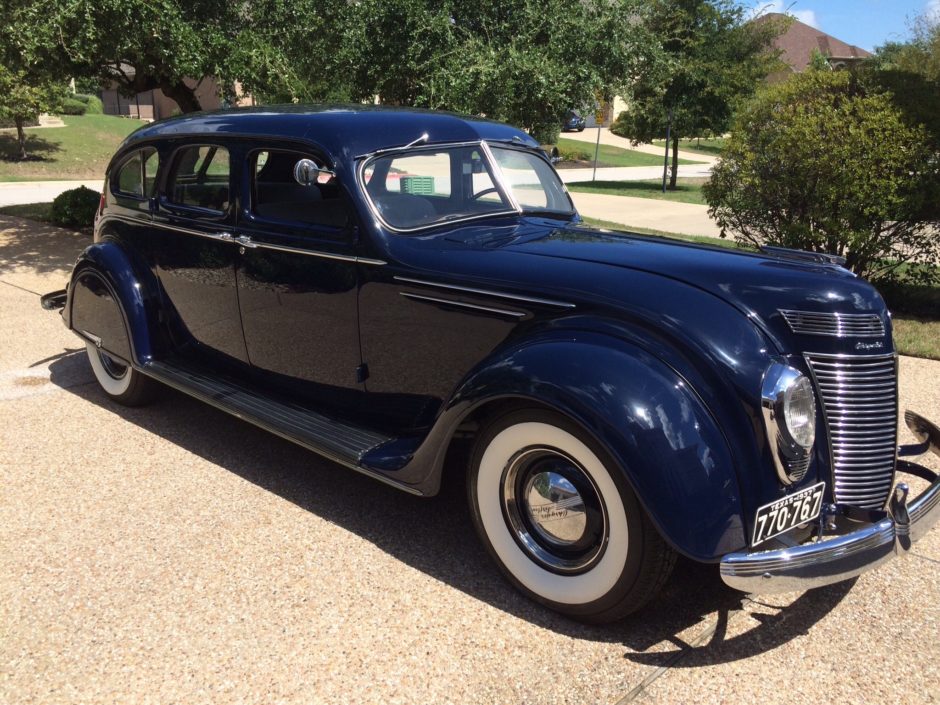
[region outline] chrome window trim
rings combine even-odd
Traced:
[[[395,275],[394,279],[399,282],[408,283],[451,290],[490,296],[515,301],[552,306],[568,309],[572,309],[577,306],[571,303],[548,299],[506,293],[498,291],[429,281]]]
[[[503,174],[492,153],[486,140],[424,144],[414,147],[406,147],[402,146],[378,150],[355,158],[360,161],[356,173],[357,185],[376,221],[392,232],[405,234],[417,232],[443,226],[508,215],[522,215],[524,211],[517,203],[511,191],[506,188]],[[476,146],[484,153],[494,177],[494,184],[511,205],[511,209],[502,210],[457,218],[441,220],[428,224],[410,228],[396,227],[383,218],[371,197],[365,182],[365,170],[376,158],[395,153],[413,153]],[[564,183],[559,177],[562,187],[568,198],[571,208],[570,214],[558,211],[547,211],[567,215],[578,216],[577,211]],[[525,153],[536,153],[535,149],[499,142],[500,148],[514,148]]]
[[[348,255],[337,254],[314,250],[277,245],[252,240],[253,245],[258,248],[341,261],[351,262],[365,265],[382,266],[388,264],[384,260]],[[99,219],[99,224],[111,219],[138,225],[143,222],[147,225],[216,241],[231,242],[235,244],[240,244],[229,232],[210,233],[150,220],[145,221],[115,214],[106,214]]]
[[[527,315],[525,312],[513,311],[505,309],[501,309],[447,299],[440,298],[407,292],[399,292],[400,295],[409,299],[424,301],[487,312],[492,313],[509,316],[515,318],[521,318]]]
[[[527,208],[519,205],[512,191],[507,188],[507,192],[513,200],[521,214],[527,211],[535,213],[549,213],[578,216],[577,209],[564,181],[558,175],[558,180],[569,203],[570,212],[557,211],[545,208],[531,207]],[[498,149],[518,151],[527,154],[532,154],[546,162],[557,175],[557,171],[542,150],[527,148],[520,144],[508,142],[501,142],[493,140],[494,146]],[[490,149],[489,142],[485,142],[485,148],[490,158],[502,177],[501,167]]]

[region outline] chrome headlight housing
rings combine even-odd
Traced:
[[[814,391],[810,379],[797,370],[781,363],[773,363],[765,374],[762,389],[762,407],[766,431],[778,475],[783,484],[788,485],[801,481],[808,470],[815,438],[816,420],[816,404]]]

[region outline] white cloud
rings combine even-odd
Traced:
[[[766,0],[768,1],[755,3],[752,8],[753,15],[757,16],[772,12],[777,13],[784,13],[793,16],[798,20],[815,28],[820,29],[819,24],[814,10],[805,10],[795,9],[796,3],[792,1],[788,2],[785,0]],[[928,0],[928,6],[936,6],[940,12],[940,0]]]
[[[925,7],[925,14],[929,19],[940,22],[940,0],[928,0]]]

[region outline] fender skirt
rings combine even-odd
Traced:
[[[67,327],[116,358],[139,366],[152,358],[151,341],[143,287],[123,250],[115,242],[105,242],[90,246],[80,256],[74,268],[68,291],[68,299],[63,315]]]

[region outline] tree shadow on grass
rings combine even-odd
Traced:
[[[746,658],[769,650],[805,634],[815,623],[825,618],[847,594],[850,583],[806,593],[752,630],[728,640],[731,648],[723,648],[727,624],[742,608],[745,595],[727,588],[719,579],[717,566],[698,564],[681,559],[671,580],[647,608],[617,624],[602,626],[583,625],[555,614],[522,596],[504,580],[478,541],[468,512],[463,477],[468,448],[457,448],[448,455],[441,494],[430,500],[411,496],[322,459],[308,451],[173,390],[167,389],[156,404],[143,408],[127,408],[111,403],[94,384],[78,384],[80,366],[88,366],[84,354],[61,356],[50,364],[51,381],[87,402],[101,406],[124,419],[356,535],[413,568],[516,617],[573,638],[622,644],[625,657],[643,665],[667,666],[688,653],[712,654],[713,662]],[[706,647],[694,648],[703,633],[713,624]]]
[[[38,161],[54,161],[53,155],[61,151],[61,143],[31,133],[26,136],[26,147],[28,156],[26,160],[20,160],[20,149],[16,130],[0,132],[0,160],[7,162]]]

